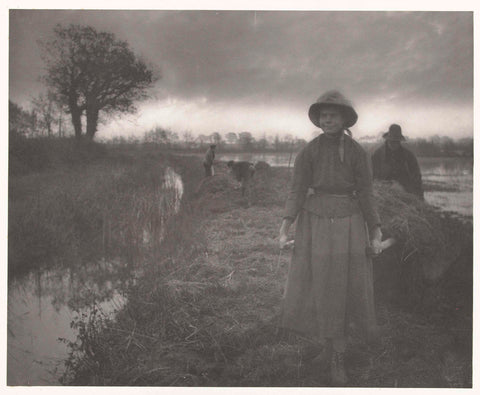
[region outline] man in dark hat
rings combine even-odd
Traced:
[[[392,124],[387,132],[382,135],[386,142],[374,152],[372,156],[373,174],[374,179],[385,180],[390,180],[397,181],[408,192],[416,195],[423,200],[423,190],[420,169],[415,155],[409,150],[402,146],[401,142],[405,140],[400,125]]]
[[[214,175],[214,171],[213,166],[215,155],[215,150],[216,146],[215,144],[211,144],[205,155],[204,161],[203,163],[205,170],[205,177],[213,176]]]

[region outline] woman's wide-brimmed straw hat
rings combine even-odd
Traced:
[[[397,124],[391,124],[389,128],[388,132],[384,133],[383,136],[384,139],[392,141],[404,141],[405,137],[403,136],[401,127]]]
[[[343,94],[336,90],[330,90],[320,96],[316,102],[310,106],[308,115],[313,124],[320,128],[319,122],[319,118],[320,110],[325,106],[329,106],[333,105],[342,107],[345,117],[345,127],[348,128],[354,125],[358,119],[358,115],[354,109],[352,104]]]

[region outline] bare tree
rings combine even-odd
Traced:
[[[45,43],[40,42],[47,71],[44,80],[48,86],[56,95],[61,103],[66,105],[71,116],[76,138],[82,138],[82,114],[86,115],[86,134],[87,139],[93,139],[97,129],[100,110],[107,113],[116,112],[135,112],[134,101],[146,98],[146,90],[156,79],[153,73],[144,62],[136,58],[126,41],[117,40],[112,33],[98,32],[92,27],[72,24],[67,27],[58,24],[54,29],[55,38]]]
[[[239,141],[243,149],[248,150],[249,150],[253,147],[254,139],[250,132],[241,132],[237,135],[239,136]]]
[[[268,142],[265,134],[257,141],[257,145],[258,149],[262,150],[266,150],[266,149],[268,146]]]
[[[217,132],[215,132],[210,135],[211,141],[212,142],[217,145],[220,145],[222,142],[222,136]]]
[[[145,133],[143,138],[144,142],[156,143],[157,144],[169,145],[174,142],[178,141],[178,134],[167,129],[158,126]]]
[[[12,140],[16,137],[20,136],[25,137],[31,134],[33,127],[33,118],[34,112],[30,113],[17,104],[9,100],[9,135]]]
[[[186,147],[189,148],[190,148],[194,140],[192,132],[188,130],[187,130],[183,132],[183,139]]]
[[[237,134],[233,132],[228,132],[225,137],[227,141],[229,144],[233,144],[237,143],[238,139]]]
[[[32,99],[32,103],[34,110],[39,116],[38,125],[41,129],[47,132],[47,136],[52,136],[54,124],[57,122],[57,118],[58,108],[55,101],[54,95],[50,92],[46,93],[47,94],[41,93],[36,97]]]
[[[201,135],[197,136],[196,141],[201,145],[206,144],[210,142],[210,136],[208,136],[203,134],[199,134]]]

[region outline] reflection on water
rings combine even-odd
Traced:
[[[447,157],[443,158],[437,157],[432,158],[428,157],[419,157],[418,161],[422,171],[422,176],[441,175],[473,175],[473,158],[465,157]],[[271,166],[286,167],[290,164],[292,168],[297,152],[292,153],[235,153],[217,154],[217,159],[224,161],[234,160],[235,161],[249,161],[251,162],[264,161],[270,164]]]
[[[440,158],[428,158],[420,157],[418,159],[426,192],[425,197],[427,202],[444,210],[450,211],[454,211],[463,215],[472,216],[473,210],[473,158],[454,157]],[[252,162],[263,161],[268,162],[271,166],[286,167],[293,167],[296,154],[282,153],[246,153],[234,154],[218,154],[217,157],[221,160],[226,161],[231,160],[240,161],[244,160]]]
[[[62,362],[67,356],[66,346],[57,339],[64,338],[70,341],[75,340],[76,334],[70,329],[70,322],[88,311],[95,302],[100,309],[107,317],[123,306],[125,300],[120,291],[126,283],[118,274],[126,272],[116,264],[103,262],[82,267],[32,273],[26,277],[10,283],[8,293],[8,370],[7,375],[8,385],[39,385],[58,384],[57,379],[63,370]]]
[[[172,168],[168,167],[167,168],[164,175],[164,180],[162,188],[159,192],[159,211],[157,220],[149,222],[143,230],[143,243],[146,247],[162,240],[166,231],[165,224],[168,219],[179,211],[184,190],[182,179]]]
[[[472,202],[472,192],[453,192],[434,191],[430,192],[425,192],[425,200],[432,205],[440,208],[446,211],[450,211],[455,212],[463,216],[472,217],[473,213]]]
[[[171,168],[168,166],[165,172],[164,187],[165,190],[171,192],[165,195],[165,199],[169,199],[167,202],[167,207],[173,207],[175,214],[180,209],[181,199],[183,195],[184,189],[181,177]]]
[[[294,162],[297,152],[293,152],[291,153],[237,153],[221,154],[217,154],[217,159],[224,161],[228,161],[232,160],[237,161],[247,161],[255,163],[259,161],[263,161],[267,163],[271,166],[278,167],[293,167]]]
[[[10,281],[8,288],[8,324],[7,379],[8,385],[59,385],[58,379],[63,372],[63,363],[67,357],[67,345],[58,338],[74,341],[76,337],[76,331],[71,329],[70,325],[72,321],[84,313],[88,314],[95,305],[100,313],[108,317],[114,315],[125,303],[124,291],[129,284],[135,281],[135,273],[121,260],[95,262],[90,264],[32,273],[20,279]],[[168,218],[179,210],[183,193],[182,178],[170,168],[166,168],[164,182],[159,193],[159,205],[162,218]],[[150,234],[147,230],[147,238],[151,238]]]
[[[473,214],[473,158],[419,158],[419,163],[421,168],[425,189],[425,198],[427,202],[444,210],[448,211],[452,211],[471,218]]]
[[[467,176],[473,174],[473,158],[465,157],[457,157],[435,158],[420,157],[418,159],[423,175],[428,177],[431,176]]]

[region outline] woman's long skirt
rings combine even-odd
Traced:
[[[366,230],[363,216],[358,213],[343,218],[327,218],[302,210],[297,220],[293,255],[288,274],[282,309],[282,326],[297,331],[313,336],[321,340],[328,338],[345,338],[348,323],[352,320],[365,336],[376,326],[373,286],[372,260],[366,256]]]

